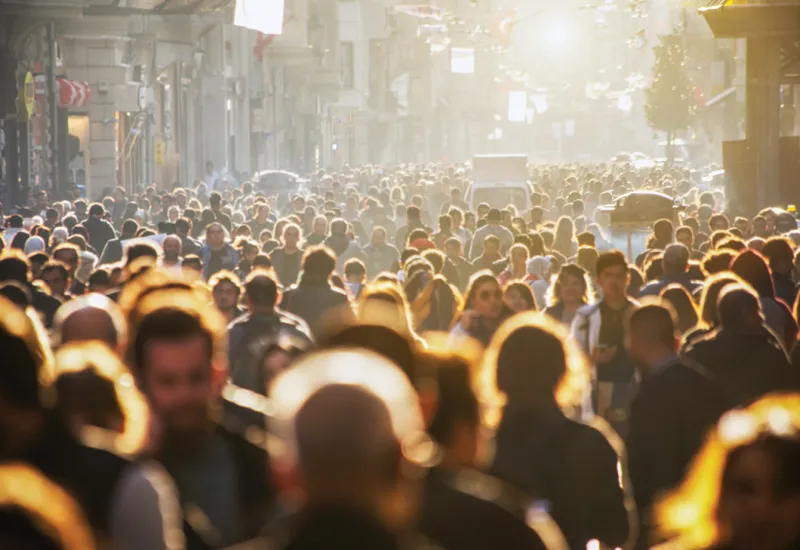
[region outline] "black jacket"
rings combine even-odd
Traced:
[[[593,427],[567,419],[553,404],[553,410],[537,411],[518,405],[510,405],[505,408],[496,436],[496,454],[490,469],[491,474],[519,488],[537,499],[549,501],[551,505],[550,514],[562,530],[571,549],[585,548],[589,540],[596,539],[610,547],[622,546],[629,537],[630,526],[625,494],[619,483],[618,467],[621,459],[605,434]]]
[[[715,330],[687,345],[681,358],[685,363],[694,367],[700,366],[708,370],[716,385],[725,396],[731,407],[749,405],[771,391],[800,391],[800,376],[797,369],[792,367],[781,344],[773,333],[764,328],[762,330],[746,332],[723,328]]]
[[[529,550],[546,549],[538,534],[526,524],[525,518],[528,502],[520,492],[489,476],[473,471],[450,473],[433,469],[429,474],[426,483],[420,515],[419,529],[421,533],[447,550]]]
[[[239,504],[238,516],[242,542],[257,536],[275,513],[276,509],[276,493],[267,476],[269,468],[269,458],[265,450],[251,442],[252,434],[251,427],[241,423],[237,417],[226,414],[221,423],[216,426],[217,433],[226,442],[235,462]],[[193,514],[188,514],[185,508],[183,516],[187,550],[210,550],[216,547],[213,541],[215,537],[213,526],[206,526],[203,521],[192,521]],[[167,464],[162,463],[169,474],[175,477]],[[183,507],[187,505],[179,493],[178,497]],[[229,403],[225,403],[227,413]]]
[[[116,233],[112,225],[107,220],[91,217],[86,220],[82,224],[89,234],[89,245],[96,250],[98,254],[102,252],[109,241],[116,238]]]
[[[274,526],[254,547],[272,550],[441,550],[439,547],[416,533],[396,534],[386,529],[379,520],[366,511],[343,507],[328,506],[304,510]]]
[[[265,313],[247,314],[233,321],[228,327],[229,347],[229,364],[231,380],[234,385],[265,395],[266,376],[259,363],[268,347],[283,338],[295,340],[298,345],[310,347],[311,339],[309,328],[303,320],[280,311],[276,311],[272,314]]]
[[[99,265],[104,265],[113,264],[121,261],[123,257],[122,237],[119,237],[108,241],[101,254]]]
[[[118,483],[123,473],[130,465],[129,461],[111,452],[83,445],[69,431],[54,412],[46,421],[45,428],[39,440],[20,460],[38,469],[48,478],[67,490],[79,504],[96,535],[101,539],[109,538],[112,503]]]
[[[299,283],[284,294],[280,306],[282,310],[300,317],[308,324],[315,339],[319,339],[323,332],[325,316],[335,311],[341,313],[346,320],[352,319],[353,313],[345,292],[332,286],[326,281],[316,281],[303,278]]]
[[[676,358],[642,380],[629,411],[627,446],[629,473],[635,499],[640,515],[640,548],[648,548],[657,542],[649,537],[654,524],[651,507],[660,495],[677,487],[683,478],[690,462],[702,445],[708,430],[714,426],[729,404],[708,374],[684,365]]]
[[[789,308],[793,308],[798,292],[797,286],[791,278],[781,274],[773,272],[773,278],[775,289],[776,298],[781,299]]]

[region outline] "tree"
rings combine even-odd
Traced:
[[[667,158],[670,163],[674,158],[674,143],[677,132],[685,129],[691,126],[697,106],[693,87],[686,73],[686,53],[681,36],[675,34],[660,37],[661,43],[654,47],[655,58],[652,83],[646,91],[646,101],[645,110],[649,125],[655,130],[667,133]]]

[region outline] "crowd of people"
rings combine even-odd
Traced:
[[[470,167],[432,164],[320,172],[293,190],[267,189],[258,180],[222,189],[222,184],[108,190],[99,201],[52,199],[39,190],[29,204],[0,211],[0,548],[85,550],[313,549],[633,549],[797,550],[800,546],[800,345],[798,341],[800,233],[793,215],[770,208],[751,218],[727,217],[721,191],[698,192],[690,171],[678,168],[638,170],[626,164],[530,167],[531,201],[523,205],[467,204]],[[686,209],[654,224],[645,252],[629,256],[615,249],[596,209],[635,189],[657,191],[684,201]]]

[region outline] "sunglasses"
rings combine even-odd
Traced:
[[[479,299],[483,301],[489,300],[493,298],[497,300],[502,300],[502,294],[501,290],[497,289],[490,291],[489,290],[481,291],[478,295]]]

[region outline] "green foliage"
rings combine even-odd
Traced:
[[[667,133],[669,142],[674,138],[675,133],[691,126],[697,107],[693,87],[686,73],[686,52],[680,36],[674,34],[661,37],[661,43],[654,47],[655,58],[652,84],[646,91],[646,101],[645,110],[649,125],[655,130]]]

